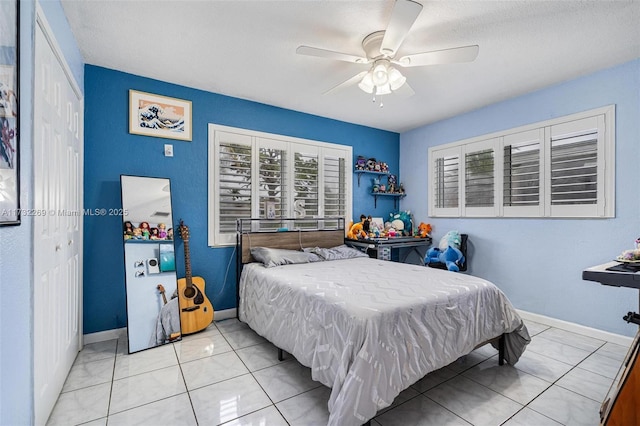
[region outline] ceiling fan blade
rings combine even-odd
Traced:
[[[368,63],[369,61],[367,58],[323,49],[306,46],[299,46],[296,50],[297,54],[305,55],[337,60],[355,63]]]
[[[395,54],[408,33],[411,27],[417,18],[421,11],[423,5],[410,0],[396,0],[390,21],[387,27],[380,49],[381,53],[391,57]]]
[[[404,56],[393,62],[404,67],[422,66],[431,65],[465,62],[470,62],[476,59],[479,51],[479,45],[472,45],[462,47],[441,50],[421,53]]]
[[[396,95],[401,98],[407,98],[412,96],[416,93],[414,91],[408,83],[409,82],[405,82],[401,87],[396,90],[393,91],[394,95]]]
[[[332,88],[322,94],[329,94],[343,89],[358,83],[358,82],[362,80],[362,79],[368,71],[363,71],[341,83]]]

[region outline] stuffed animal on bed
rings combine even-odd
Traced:
[[[465,260],[464,256],[460,250],[451,246],[444,250],[440,250],[439,248],[432,248],[428,250],[425,259],[425,264],[434,263],[444,263],[449,271],[459,272],[460,266]]]

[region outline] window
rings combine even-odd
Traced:
[[[226,245],[235,244],[236,218],[265,218],[254,225],[263,230],[270,230],[282,226],[280,221],[269,221],[267,217],[278,219],[300,217],[342,218],[351,217],[351,175],[349,166],[352,162],[352,147],[263,133],[211,124],[209,130],[209,245]],[[316,221],[306,222],[298,220],[296,226],[317,226]],[[326,220],[324,225],[335,226],[332,220]]]
[[[461,151],[459,147],[456,148],[439,150],[429,154],[435,157],[428,163],[432,165],[432,173],[433,183],[430,187],[435,210],[439,216],[456,216],[460,215],[459,202],[459,180]]]
[[[614,217],[615,116],[614,107],[610,106],[523,127],[429,149],[429,215],[436,217]]]

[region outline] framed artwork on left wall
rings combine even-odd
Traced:
[[[129,90],[129,133],[134,134],[165,138],[188,141],[192,141],[192,105],[191,101],[179,99],[132,90]]]
[[[2,0],[0,4],[0,226],[11,225],[19,225],[21,218],[19,201],[19,112],[18,108],[19,92],[19,45],[18,41],[19,23],[19,0]]]

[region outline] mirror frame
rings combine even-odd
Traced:
[[[134,230],[133,225],[130,236],[125,225],[133,215],[129,207],[131,196],[124,186],[134,178],[153,180],[163,180],[168,186],[170,228],[175,229],[170,178],[162,177],[128,175],[122,174],[120,178],[122,213],[121,229],[123,241],[123,258],[125,277],[125,290],[127,321],[127,331],[128,353],[133,353],[181,340],[182,336],[181,331],[179,303],[177,295],[177,272],[175,266],[175,232],[171,239],[133,237]],[[161,253],[173,252],[173,270],[162,271],[162,262]],[[158,222],[152,220],[152,216],[142,212],[135,217],[135,221],[142,220],[148,224]],[[158,343],[158,329],[164,331],[168,328],[170,334],[163,343]],[[170,246],[171,250],[161,250],[165,246]],[[169,263],[171,256],[167,256]],[[159,291],[164,290],[166,294]],[[163,303],[166,297],[167,302]],[[177,326],[177,331],[173,332]]]

